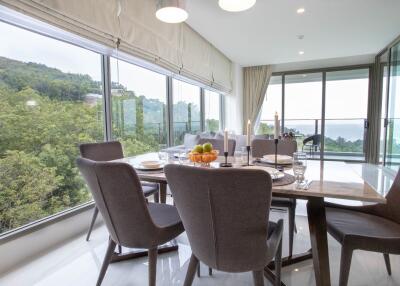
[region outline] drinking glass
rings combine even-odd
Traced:
[[[307,165],[307,154],[303,152],[296,152],[294,153],[293,154],[293,170],[297,183],[302,183],[304,180],[304,175],[306,171]]]
[[[241,158],[242,164],[247,164],[247,147],[241,147]]]
[[[163,152],[162,151],[158,152],[158,154],[159,160],[165,163],[167,163],[169,158],[169,154],[167,152]]]

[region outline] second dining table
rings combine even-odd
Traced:
[[[324,200],[326,198],[342,199],[360,202],[365,202],[386,203],[385,194],[390,186],[390,184],[376,184],[383,179],[378,180],[370,179],[375,177],[370,174],[380,174],[385,177],[385,174],[379,173],[379,167],[368,164],[359,164],[353,165],[342,162],[322,161],[309,160],[306,173],[306,179],[312,182],[307,189],[299,188],[293,183],[286,185],[281,185],[277,184],[272,186],[272,195],[280,197],[302,199],[307,201],[307,211],[311,245],[311,249],[302,253],[283,258],[283,266],[294,264],[312,258],[315,273],[316,285],[331,286],[329,262],[326,218]],[[139,178],[144,181],[155,182],[160,184],[160,203],[166,203],[167,191],[167,180],[163,172],[144,172],[138,171]],[[143,155],[121,159],[116,161],[127,163],[135,167],[143,160],[158,160],[158,153],[149,153]],[[272,263],[265,268],[264,274],[268,279],[273,280]],[[216,162],[209,167],[214,168],[218,168],[219,164]],[[180,164],[178,163],[188,164],[190,163],[172,161],[168,163]],[[291,168],[284,171],[293,175]],[[234,157],[228,159],[234,163]],[[234,167],[242,167],[234,164]]]

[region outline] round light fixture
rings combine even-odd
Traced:
[[[305,12],[305,8],[301,7],[302,8],[297,9],[297,14],[303,14]]]
[[[304,51],[299,51],[299,53],[298,51],[299,55],[304,55]]]
[[[186,10],[185,9],[185,0],[158,0],[157,3],[157,7],[156,16],[159,20],[164,22],[167,23],[179,23],[183,22],[188,18],[188,14]]]
[[[250,8],[255,5],[256,1],[257,0],[219,0],[219,6],[224,10],[231,12],[238,12],[246,10]]]

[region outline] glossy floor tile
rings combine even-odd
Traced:
[[[0,278],[0,286],[26,286],[30,285],[41,286],[82,286],[95,285],[105,250],[108,236],[105,227],[101,227],[93,231],[91,242],[86,242],[83,235],[49,252]],[[356,251],[353,257],[349,285],[400,285],[400,260],[398,256],[391,255],[393,275],[387,276],[383,256],[379,254],[360,251]],[[157,269],[157,285],[182,285],[186,272],[191,251],[185,235],[181,235],[178,239],[180,251],[166,254],[159,255]],[[147,285],[148,269],[147,258],[138,259],[112,264],[108,270],[102,285],[126,286]],[[222,286],[227,285],[252,285],[252,277],[250,273],[232,274],[215,271],[213,276],[208,276],[206,266],[202,265],[202,278],[195,278],[193,285],[203,286],[216,285]],[[313,268],[311,260],[293,266],[284,268],[282,275],[283,281],[288,285],[315,285]],[[307,221],[305,216],[298,216],[296,220],[299,233],[295,235],[295,252],[300,252],[310,248]],[[340,252],[340,245],[330,237],[329,242],[330,264],[332,285],[337,285],[338,279]],[[285,212],[274,211],[271,215],[272,221],[288,216]],[[284,254],[287,253],[288,245],[286,232],[284,238]],[[266,285],[270,285],[266,280]]]

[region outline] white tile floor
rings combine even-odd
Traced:
[[[105,227],[100,227],[93,232],[91,242],[86,242],[83,235],[53,250],[0,278],[0,286],[23,286],[27,285],[44,286],[82,286],[95,285],[105,250],[108,236]],[[350,276],[349,285],[400,285],[400,256],[391,255],[393,276],[387,275],[382,254],[355,251]],[[191,253],[185,235],[178,237],[179,251],[159,256],[157,268],[157,285],[182,285]],[[148,266],[146,257],[138,259],[112,264],[107,271],[103,284],[105,286],[109,285],[122,286],[147,285],[147,274]],[[207,276],[207,267],[202,264],[202,277],[194,280],[193,286],[224,285],[252,285],[251,273],[231,274],[215,271],[212,277]],[[282,279],[288,285],[315,285],[312,261],[307,261],[294,266],[283,268]],[[299,215],[296,219],[299,232],[295,237],[295,252],[300,252],[306,250],[310,247],[307,222],[307,218]],[[340,245],[330,237],[329,242],[330,264],[332,285],[337,285],[340,254]],[[286,218],[286,213],[274,212],[270,215],[272,220],[276,220],[281,217]],[[284,253],[287,253],[287,232],[284,236]]]

